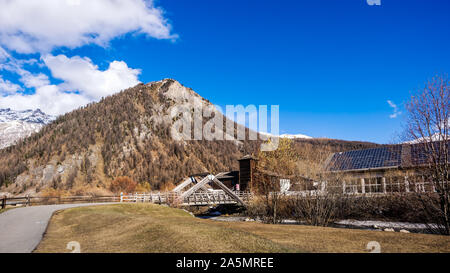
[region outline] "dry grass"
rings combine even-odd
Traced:
[[[285,246],[301,249],[306,252],[326,252],[339,253],[366,252],[367,243],[371,241],[376,241],[380,243],[382,252],[393,253],[409,253],[450,252],[450,237],[424,234],[408,234],[395,232],[371,231],[352,229],[322,227],[291,225],[275,225],[256,223],[239,222],[237,223],[227,223],[229,227],[243,231],[249,232]]]
[[[378,241],[381,245],[381,252],[450,252],[450,237],[433,235],[409,234],[303,226],[285,225],[270,225],[258,223],[246,222],[228,223],[194,218],[184,211],[150,204],[122,204],[94,207],[87,207],[70,209],[57,213],[52,219],[48,231],[36,252],[68,252],[65,245],[72,240],[80,243],[82,252],[199,252],[203,253],[216,252],[364,252],[368,241]]]
[[[68,241],[79,241],[82,252],[252,252],[256,251],[267,252],[291,252],[295,250],[273,242],[267,239],[242,231],[211,225],[209,221],[194,218],[185,211],[149,204],[121,204],[104,206],[69,209],[56,214],[49,225],[48,232],[36,251],[41,252],[68,252],[65,248]]]
[[[12,208],[6,208],[4,209],[0,209],[0,214],[7,211],[7,210],[14,209]]]

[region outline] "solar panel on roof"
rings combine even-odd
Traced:
[[[332,171],[339,171],[365,169],[380,168],[403,166],[407,166],[411,165],[415,166],[425,164],[429,162],[430,158],[423,144],[416,144],[412,145],[399,145],[387,146],[375,148],[335,153],[332,157],[327,166],[327,170]],[[436,142],[434,144],[434,149],[438,151],[442,143]],[[447,150],[450,156],[450,141],[447,145]]]
[[[401,149],[395,146],[390,147],[385,147],[375,148],[363,150],[358,150],[339,153],[334,155],[329,165],[329,170],[332,171],[345,170],[364,169],[373,168],[388,167],[400,165],[401,160]]]
[[[429,146],[428,147],[424,144],[420,144],[412,145],[411,150],[411,158],[412,164],[417,165],[421,165],[429,163],[432,161],[432,157],[431,157],[433,153],[432,151],[427,151],[427,147],[429,149],[433,149],[436,155],[441,153],[439,150],[445,148],[441,146],[443,146],[443,142],[433,142],[433,147]],[[448,143],[447,144],[447,151],[450,156],[450,142]],[[443,156],[442,159],[444,159]]]

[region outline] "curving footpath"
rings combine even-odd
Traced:
[[[73,204],[51,205],[36,206],[17,208],[9,210],[0,214],[0,253],[31,253],[37,246],[41,240],[51,217],[55,211],[61,210],[69,208],[98,205],[104,205],[115,204],[113,203],[82,203],[80,204]]]

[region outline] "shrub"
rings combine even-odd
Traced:
[[[314,195],[302,196],[290,197],[287,202],[288,202],[288,210],[292,212],[292,217],[296,220],[309,225],[318,226],[327,226],[333,223],[337,218],[338,208],[337,204],[339,200],[341,200],[339,196],[328,195],[326,194],[324,195]]]
[[[284,219],[292,219],[292,214],[288,205],[288,197],[279,194],[274,196],[258,196],[254,198],[246,208],[246,215],[254,219],[258,219],[265,223],[274,223],[272,224],[280,223]]]
[[[427,216],[425,209],[429,206],[422,205],[422,202],[436,202],[438,198],[427,194],[414,194],[399,193],[376,197],[348,197],[342,200],[338,204],[338,219],[379,220],[392,221],[409,222],[424,223]]]
[[[149,182],[145,182],[143,183],[139,183],[136,188],[136,192],[143,193],[149,192],[151,191],[151,187]]]
[[[41,202],[44,204],[56,204],[60,201],[58,199],[62,197],[70,196],[69,192],[66,191],[61,189],[55,189],[51,187],[45,189],[40,193],[40,197],[42,197]]]
[[[400,193],[390,195],[376,197],[360,196],[331,195],[311,196],[287,196],[279,195],[276,205],[276,214],[274,214],[274,203],[271,196],[267,202],[265,196],[258,196],[253,199],[246,209],[246,215],[254,219],[259,219],[264,222],[269,223],[278,223],[283,219],[292,219],[308,225],[325,226],[332,225],[335,221],[346,219],[369,220],[393,221],[419,223],[440,223],[434,219],[430,219],[426,217],[431,214],[439,215],[438,211],[425,211],[425,208],[430,208],[439,202],[437,195],[424,194],[420,195]]]
[[[170,191],[175,188],[175,185],[171,182],[166,182],[166,184],[165,182],[161,188],[161,191],[167,192],[165,191]]]
[[[137,183],[130,178],[125,176],[121,176],[119,177],[118,177],[112,182],[110,186],[110,190],[115,193],[119,193],[122,192],[126,193],[130,193],[135,191],[137,186]]]
[[[258,197],[253,198],[246,208],[246,215],[254,219],[260,219],[264,221],[266,217],[266,211],[267,213],[266,204],[261,198],[257,196]]]

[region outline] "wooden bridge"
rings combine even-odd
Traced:
[[[197,192],[187,197],[182,200],[180,199],[181,195],[177,193],[171,192],[158,192],[150,193],[121,195],[120,199],[122,203],[123,202],[146,202],[158,204],[178,205],[187,206],[203,206],[208,205],[231,204],[239,204],[238,202],[227,194],[220,190],[211,191]],[[246,205],[251,199],[253,195],[249,192],[238,192],[234,191],[233,193],[238,196]]]
[[[206,173],[202,174],[193,175],[186,179],[171,191],[169,192],[159,192],[153,193],[121,195],[120,202],[148,202],[152,203],[173,205],[192,206],[218,205],[221,204],[235,204],[243,206],[246,206],[252,198],[251,192],[233,191],[223,184],[219,179],[225,176],[225,173],[220,173],[216,175]],[[221,189],[212,189],[213,185],[217,186]],[[200,181],[196,180],[200,177]]]

